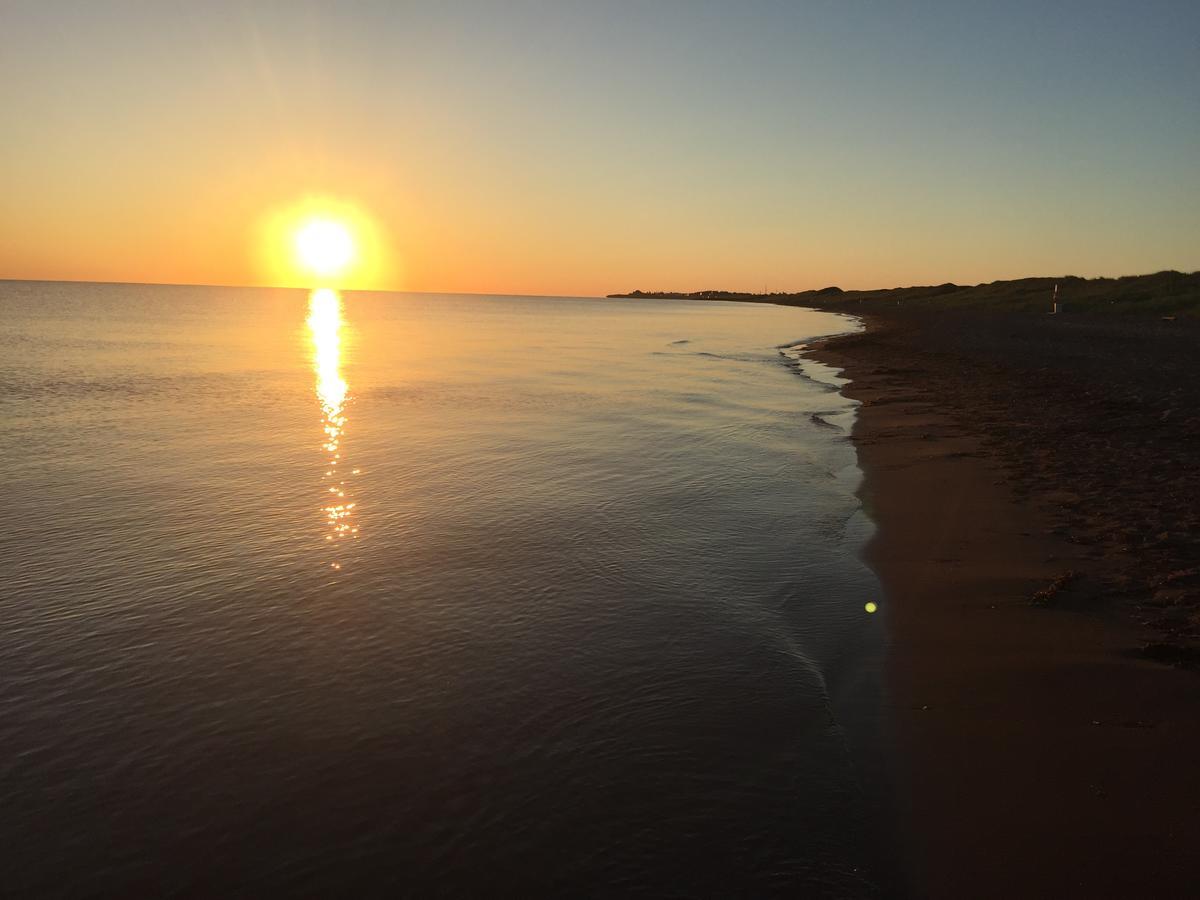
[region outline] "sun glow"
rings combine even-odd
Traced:
[[[349,289],[377,289],[393,287],[394,267],[390,263],[383,235],[373,219],[352,203],[324,197],[309,197],[288,207],[281,207],[264,217],[261,228],[262,268],[264,279],[271,284],[290,287]]]
[[[353,263],[356,255],[355,243],[350,231],[342,222],[329,219],[315,218],[302,223],[295,233],[294,245],[298,263],[317,277],[334,277],[344,274]]]

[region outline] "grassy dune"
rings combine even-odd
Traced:
[[[757,301],[835,309],[851,307],[864,303],[909,306],[928,309],[955,308],[1040,313],[1049,312],[1055,284],[1062,309],[1067,313],[1200,317],[1200,272],[1186,273],[1165,271],[1147,275],[1086,279],[1074,276],[1029,278],[968,286],[950,284],[861,291],[844,291],[836,287],[793,293],[756,294],[720,291],[702,291],[690,293],[637,291],[612,297],[657,297]]]

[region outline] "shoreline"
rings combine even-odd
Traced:
[[[1189,857],[1200,836],[1200,778],[1193,763],[1200,744],[1200,679],[1137,654],[1139,630],[1121,608],[1097,599],[1097,581],[1112,574],[1103,555],[1064,530],[1049,492],[1029,491],[987,429],[957,415],[940,397],[969,363],[942,348],[922,348],[919,323],[869,313],[860,316],[866,331],[814,341],[805,355],[842,371],[844,395],[861,402],[851,436],[863,475],[860,497],[877,530],[864,555],[883,585],[887,633],[886,700],[898,754],[894,804],[908,884],[916,897],[1185,895],[1195,883]],[[977,392],[1005,374],[985,368],[968,379]],[[1037,591],[1050,591],[1051,606],[1031,603]],[[1083,574],[1052,590],[1067,572]]]

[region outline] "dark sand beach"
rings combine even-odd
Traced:
[[[1200,718],[1200,679],[1194,671],[1200,591],[1200,487],[1195,454],[1200,445],[1200,322],[1183,318],[1095,316],[843,301],[835,305],[865,317],[867,331],[829,341],[814,354],[852,379],[845,392],[863,403],[853,435],[865,475],[862,497],[879,530],[867,553],[887,591],[890,696],[899,750],[900,823],[915,896],[1186,896],[1195,888],[1193,854],[1200,837]]]

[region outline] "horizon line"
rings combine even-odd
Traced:
[[[847,293],[910,289],[953,284],[958,287],[977,287],[991,284],[1040,279],[1077,279],[1087,281],[1116,280],[1166,274],[1189,276],[1200,275],[1200,270],[1160,269],[1156,271],[1113,276],[1098,275],[1086,276],[1068,274],[1046,275],[1028,275],[1015,278],[1003,278],[964,284],[949,281],[924,284],[897,285],[881,288],[842,288],[835,284],[794,290],[772,291],[744,291],[720,288],[704,288],[691,291],[677,290],[648,290],[639,288],[623,291],[611,291],[606,294],[552,294],[464,291],[424,291],[393,289],[331,288],[344,293],[381,293],[435,295],[535,297],[574,299],[607,299],[615,297],[626,297],[636,291],[645,294],[695,294],[715,292],[753,296],[783,296],[817,292],[834,288]],[[198,287],[255,290],[289,290],[311,292],[320,286],[306,287],[271,285],[227,284],[188,282],[144,282],[140,281],[50,278],[23,278],[0,275],[0,282],[12,282],[66,284],[95,284],[163,287]]]
[[[257,290],[281,290],[310,292],[327,286],[298,287],[293,286],[207,283],[193,282],[169,282],[51,278],[22,278],[0,275],[0,282],[46,283],[55,284],[91,284],[166,287],[194,287]],[[340,293],[388,293],[403,294],[520,297],[538,297],[572,299],[609,299],[603,294],[548,294],[465,291],[425,291],[371,288],[333,288]]]

